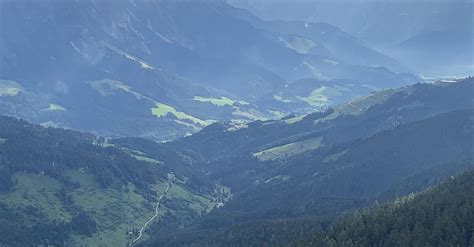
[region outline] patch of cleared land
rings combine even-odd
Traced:
[[[163,164],[163,162],[155,159],[144,156],[138,155],[131,153],[133,154],[130,154],[132,157],[138,160],[147,162],[153,164]]]
[[[134,150],[122,147],[121,150],[122,150],[127,153],[132,157],[138,160],[147,162],[151,164],[163,164],[163,162],[146,156],[146,154],[140,151],[136,150]]]
[[[87,246],[100,246],[101,243],[105,246],[123,246],[128,242],[126,232],[133,228],[139,228],[155,213],[154,208],[157,202],[153,200],[149,201],[142,196],[134,192],[135,186],[129,183],[123,191],[111,190],[100,190],[96,188],[97,184],[87,175],[76,171],[70,174],[74,181],[81,183],[81,188],[74,190],[72,196],[74,203],[93,216],[98,224],[98,233],[89,238],[76,236],[75,241],[79,244]],[[209,196],[194,195],[179,185],[171,183],[171,187],[165,197],[168,199],[174,199],[185,200],[189,208],[200,214],[210,211],[216,204],[213,199]],[[161,195],[165,190],[167,186],[167,182],[161,182],[152,186],[157,195]],[[164,205],[160,205],[158,218],[162,216],[166,213],[175,213],[173,209],[166,208]],[[147,238],[146,231],[143,239]]]
[[[290,156],[296,155],[304,152],[322,147],[322,137],[318,137],[296,142],[287,144],[275,147],[252,154],[260,160],[264,161],[265,160],[270,160],[281,159]]]
[[[377,104],[380,104],[384,102],[396,93],[400,92],[404,92],[408,94],[412,92],[412,87],[406,87],[399,89],[390,89],[379,92],[363,97],[357,99],[348,103],[338,105],[334,107],[335,111],[329,115],[323,118],[319,119],[314,122],[317,123],[322,122],[334,119],[341,115],[359,115],[361,114],[371,107]],[[416,107],[415,105],[411,107]]]
[[[148,201],[140,195],[136,193],[134,185],[129,183],[123,191],[119,191],[111,189],[98,189],[98,184],[87,174],[74,171],[69,174],[74,182],[80,183],[81,187],[72,191],[71,196],[73,203],[92,216],[97,224],[98,232],[91,237],[74,236],[73,240],[78,246],[82,245],[87,246],[124,246],[128,241],[125,233],[132,228],[138,228],[154,214],[153,205],[154,201]],[[158,195],[164,191],[166,183],[160,183],[151,187]]]
[[[192,116],[180,111],[177,111],[174,107],[164,104],[160,103],[156,103],[155,107],[151,108],[152,114],[156,116],[157,117],[164,117],[170,114],[174,115],[178,120],[186,120],[190,121],[195,124],[197,124],[201,126],[206,126],[214,122],[211,120],[202,120],[198,118]]]
[[[247,123],[246,123],[242,121],[235,121],[230,123],[229,124],[229,125],[227,129],[225,130],[228,131],[236,131],[240,129],[248,128],[248,127]]]
[[[196,101],[203,102],[207,102],[221,107],[227,105],[232,106],[235,102],[235,101],[226,97],[222,97],[218,98],[209,97],[195,96],[194,99]]]
[[[188,202],[191,209],[195,211],[198,215],[202,215],[211,211],[216,205],[215,199],[210,196],[204,195],[199,195],[193,194],[189,192],[184,188],[174,183],[170,188],[166,196],[169,200],[174,198],[178,199],[182,199]]]
[[[311,92],[309,96],[305,97],[299,96],[298,98],[312,106],[322,106],[327,105],[332,97],[335,97],[340,95],[340,91],[334,88],[323,86],[320,87],[316,89],[315,89]]]
[[[81,186],[67,191],[67,196],[73,205],[73,211],[65,206],[59,195],[65,185],[59,181],[48,176],[38,174],[20,173],[14,174],[15,185],[10,192],[0,194],[0,201],[6,207],[18,212],[18,217],[26,224],[31,226],[39,222],[46,222],[67,223],[71,221],[73,216],[79,211],[85,212],[93,218],[97,225],[97,232],[90,237],[72,234],[67,246],[125,246],[130,239],[126,232],[134,228],[139,228],[155,213],[154,208],[157,198],[146,198],[135,192],[135,186],[130,183],[119,189],[110,188],[106,189],[100,187],[92,176],[82,169],[65,171],[65,176]],[[218,205],[218,198],[213,195],[194,195],[178,184],[172,184],[169,193],[165,196],[169,199],[184,200],[186,209],[182,210],[193,210],[198,214],[205,214]],[[166,188],[167,182],[159,182],[150,188],[160,196]],[[173,209],[160,206],[159,217],[167,212],[172,214],[179,213]]]
[[[367,109],[377,104],[380,104],[384,102],[388,99],[393,95],[398,92],[405,91],[402,89],[390,89],[379,92],[363,97],[357,99],[348,103],[339,106],[335,108],[339,114],[347,114],[358,115],[362,113]],[[406,93],[410,93],[410,91],[406,91]]]
[[[283,103],[290,103],[293,101],[286,99],[285,99],[278,95],[273,95],[273,99],[276,101]]]
[[[58,104],[50,104],[48,108],[42,109],[42,111],[47,111],[51,112],[58,111],[67,111],[65,110],[67,109],[62,106]]]
[[[272,114],[274,119],[279,119],[284,117],[285,115],[285,114],[279,111],[267,110],[270,114]]]
[[[114,93],[115,91],[120,90],[134,95],[137,99],[141,99],[153,102],[156,106],[151,109],[151,113],[157,117],[164,117],[168,114],[172,114],[179,120],[187,120],[195,124],[202,126],[206,126],[214,122],[211,120],[202,120],[198,118],[192,116],[180,111],[178,111],[173,107],[156,101],[150,98],[135,91],[128,85],[122,82],[113,80],[106,79],[104,80],[93,81],[89,82],[93,88],[99,92],[102,96],[106,96]]]
[[[295,36],[287,39],[282,38],[284,37],[279,37],[279,41],[285,44],[287,48],[291,49],[299,53],[304,54],[308,54],[311,49],[317,45],[315,42],[309,39],[304,38]]]
[[[39,214],[29,215],[24,214],[27,221],[32,224],[41,221],[46,221],[69,222],[72,218],[72,217],[63,206],[61,202],[56,195],[61,187],[61,183],[56,180],[46,176],[35,174],[15,174],[12,180],[16,181],[12,192],[0,195],[0,201],[8,207],[8,208],[17,209],[19,213],[35,211]],[[30,208],[32,210],[26,210],[26,208]]]
[[[0,80],[0,97],[3,96],[13,96],[17,95],[21,90],[22,92],[22,88],[20,84],[14,81],[6,80]]]
[[[132,87],[123,82],[107,79],[102,80],[92,81],[88,83],[103,96],[111,95],[120,90],[131,94],[138,99],[142,100],[146,100],[155,104],[155,107],[151,107],[151,114],[159,118],[167,116],[169,114],[174,115],[179,122],[176,123],[184,124],[187,122],[191,123],[200,127],[206,126],[213,123],[213,120],[202,120],[193,116],[177,110],[173,107],[162,103],[160,103],[153,99],[138,92],[134,91]]]
[[[283,120],[284,122],[288,124],[292,124],[300,121],[304,119],[306,115],[302,115],[298,116],[295,116],[295,117]]]

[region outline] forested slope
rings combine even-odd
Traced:
[[[184,246],[192,244],[204,246],[223,235],[230,237],[232,241],[249,240],[242,245],[257,244],[275,241],[281,243],[282,239],[274,236],[281,236],[288,225],[294,224],[294,220],[326,217],[321,221],[312,222],[312,227],[292,227],[302,236],[315,231],[330,220],[354,209],[368,206],[377,201],[389,200],[414,191],[419,191],[448,177],[473,168],[472,158],[474,153],[472,144],[473,128],[473,110],[457,110],[381,132],[365,139],[361,139],[324,150],[311,152],[280,162],[268,162],[255,169],[267,169],[264,177],[255,176],[257,180],[242,191],[234,191],[233,199],[221,208],[214,210],[208,215],[183,230],[163,229],[157,240],[149,245]],[[254,231],[262,233],[256,240],[249,232],[246,238],[233,237],[245,232],[248,225],[258,227]],[[200,245],[201,241],[206,244]]]
[[[474,236],[472,231],[474,224],[474,171],[470,171],[456,177],[451,177],[442,183],[416,194],[412,194],[381,205],[377,204],[365,209],[358,210],[341,218],[334,223],[330,224],[328,219],[318,218],[305,218],[290,220],[281,220],[254,222],[235,226],[212,238],[204,238],[194,242],[189,246],[227,246],[231,247],[256,246],[286,246],[301,247],[312,246],[325,247],[348,246],[373,247],[390,246],[457,246],[461,247],[474,246]]]
[[[474,170],[463,174],[456,178],[452,177],[442,184],[422,193],[401,198],[390,204],[374,207],[356,212],[350,217],[332,227],[326,232],[318,235],[312,239],[298,242],[295,246],[422,246],[474,246]]]
[[[111,144],[106,140],[90,134],[61,129],[47,128],[9,117],[0,117],[0,245],[13,246],[31,246],[42,245],[65,246],[125,246],[139,235],[138,230],[154,215],[156,202],[160,201],[159,216],[168,215],[170,220],[159,224],[173,224],[186,225],[199,216],[208,212],[217,204],[216,196],[223,200],[214,184],[194,178],[200,173],[195,172],[194,176],[187,176],[186,170],[178,168],[188,165],[181,158],[172,153],[160,160],[148,157],[142,152]],[[144,239],[148,236],[146,230]]]

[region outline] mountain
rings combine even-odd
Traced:
[[[284,241],[310,238],[312,234],[321,231],[343,214],[379,201],[386,201],[422,190],[461,172],[472,169],[472,125],[472,77],[454,82],[427,83],[383,91],[321,112],[300,116],[289,116],[281,120],[259,121],[247,124],[229,123],[216,123],[189,137],[166,143],[162,143],[140,138],[108,139],[76,131],[45,127],[9,117],[0,117],[0,184],[1,244],[19,246],[39,244],[72,245],[85,245],[98,244],[120,246],[138,240],[133,244],[140,246],[188,246],[192,243],[200,247],[233,231],[240,232],[248,226],[257,226],[268,238],[267,232],[278,232],[279,236],[271,241]]]
[[[286,1],[250,0],[243,1],[237,0],[232,0],[228,2],[237,7],[247,9],[259,17],[268,20],[300,21],[305,22],[325,22],[336,26],[382,52],[396,59],[414,70],[427,76],[469,76],[472,71],[472,60],[468,55],[473,53],[473,2],[461,0],[446,1],[440,0],[430,1],[426,0],[410,1],[390,1],[386,0],[374,1],[359,0],[349,1],[328,1],[322,0],[306,1],[302,0],[294,1],[290,4]]]
[[[430,172],[434,169],[455,169],[453,173],[447,172],[438,177],[442,180],[447,177],[473,168],[472,130],[473,110],[460,110],[401,126],[389,131],[383,131],[368,138],[334,148],[327,152],[315,152],[282,162],[262,164],[250,164],[256,171],[255,181],[241,190],[234,190],[233,197],[225,206],[215,210],[192,225],[180,235],[176,231],[160,228],[160,237],[148,246],[162,245],[169,246],[189,246],[192,242],[196,246],[208,246],[207,241],[223,234],[237,242],[244,243],[247,238],[232,238],[232,229],[243,230],[261,220],[266,221],[276,221],[296,218],[294,225],[303,218],[320,220],[299,227],[314,232],[328,223],[323,218],[336,217],[345,211],[369,205],[377,200],[382,200],[384,194],[403,181],[411,177]],[[254,239],[247,244],[251,246],[268,241],[273,229],[277,232],[280,228],[262,228],[268,232],[259,237],[250,235],[248,239]],[[406,187],[390,197],[400,196],[411,187]],[[286,224],[292,225],[292,221]]]
[[[11,246],[51,245],[58,246],[83,246],[87,245],[108,246],[124,246],[142,235],[141,227],[154,216],[155,207],[160,206],[159,215],[172,215],[174,224],[187,225],[194,219],[209,211],[219,203],[224,203],[227,197],[221,194],[226,188],[199,178],[199,171],[188,172],[180,167],[189,167],[184,157],[170,153],[159,160],[147,157],[144,153],[109,143],[104,139],[85,133],[60,129],[48,128],[7,117],[0,117],[0,124],[0,245]],[[140,241],[148,237],[144,231]]]
[[[422,0],[414,3],[357,0],[344,6],[339,1],[283,2],[216,0],[183,1],[167,0],[134,1],[70,0],[0,0],[0,246],[276,246],[307,245],[340,246],[445,245],[466,246],[472,243],[470,190],[474,156],[474,77],[435,79],[425,75],[461,74],[469,67],[472,36],[471,2],[440,3]],[[260,18],[246,8],[261,16],[284,10],[286,18]],[[292,16],[297,8],[301,16]]]
[[[358,0],[352,1],[332,1],[316,0],[312,1],[298,0],[289,5],[287,1],[249,0],[242,1],[238,0],[228,0],[230,4],[239,8],[247,9],[257,16],[265,20],[305,21],[310,22],[326,22],[336,26],[349,33],[371,44],[382,46],[401,42],[421,31],[432,30],[445,30],[449,29],[466,30],[472,23],[470,18],[472,2],[461,0],[446,1],[440,0],[431,1],[425,0],[419,0],[415,2],[381,0],[377,1]]]
[[[442,182],[419,193],[414,193],[383,204],[377,204],[364,209],[358,210],[339,219],[331,224],[324,220],[311,218],[291,220],[266,221],[244,224],[231,228],[217,237],[200,243],[206,246],[260,246],[264,245],[275,246],[393,246],[401,245],[406,246],[414,245],[445,246],[470,246],[473,242],[473,235],[468,229],[472,229],[473,205],[473,189],[474,173],[470,171],[457,176],[446,179]]]
[[[258,28],[271,31],[271,32],[282,35],[284,35],[277,38],[288,47],[302,54],[310,54],[330,58],[335,58],[339,61],[343,61],[349,64],[355,65],[378,66],[385,67],[394,71],[406,71],[410,70],[399,63],[399,62],[368,47],[360,40],[353,36],[346,33],[337,27],[324,22],[292,21],[273,20],[269,21],[264,21],[255,17],[247,12],[240,10],[239,16],[243,19],[248,21]],[[334,66],[337,64],[326,61]]]
[[[329,229],[327,233],[321,234],[310,240],[298,242],[295,246],[331,246],[336,245],[369,246],[419,245],[444,246],[471,246],[474,242],[474,237],[471,231],[473,224],[471,220],[474,216],[473,199],[474,172],[470,171],[456,177],[452,177],[442,184],[419,194],[407,196],[387,205],[379,206],[357,213]]]
[[[229,186],[233,193],[233,199],[183,230],[166,227],[158,227],[159,236],[148,245],[183,246],[207,241],[233,227],[240,229],[257,221],[264,221],[283,220],[283,224],[293,225],[300,218],[320,218],[324,220],[300,227],[317,229],[335,217],[346,211],[369,205],[377,200],[384,201],[424,189],[450,176],[472,168],[473,151],[472,146],[472,99],[469,95],[472,90],[472,78],[452,83],[440,82],[432,84],[421,84],[394,90],[384,91],[356,101],[360,109],[347,104],[326,113],[311,114],[296,121],[284,119],[280,121],[258,122],[242,126],[215,124],[194,135],[163,145],[168,148],[175,149],[201,161],[196,164],[195,169],[203,169],[207,176]],[[294,124],[298,127],[287,127]]]
[[[164,141],[191,134],[216,121],[225,120],[248,121],[279,118],[294,111],[311,111],[379,89],[410,84],[421,81],[417,76],[400,72],[410,70],[401,68],[396,61],[375,51],[337,28],[327,24],[319,24],[289,23],[276,23],[262,21],[246,11],[234,8],[223,1],[100,1],[93,0],[79,1],[36,1],[25,0],[21,1],[3,1],[0,5],[0,86],[1,108],[3,113],[46,125],[84,130],[111,137],[138,136]],[[307,91],[294,94],[287,92],[290,84],[306,78],[316,79],[327,86],[317,83],[307,86]],[[303,44],[310,44],[310,51],[301,51]]]
[[[428,73],[433,76],[442,76],[446,77],[453,76],[467,76],[471,74],[473,65],[472,54],[474,54],[474,33],[463,30],[441,30],[425,31],[418,33],[406,40],[394,45],[386,50],[386,53],[406,62],[410,67],[417,68],[422,68],[424,73]],[[431,61],[425,64],[420,58]]]
[[[454,82],[443,82],[416,84],[412,86],[385,90],[338,105],[325,111],[305,115],[289,116],[280,120],[268,121],[258,121],[248,124],[216,123],[191,136],[166,144],[168,145],[202,155],[206,161],[228,156],[253,153],[261,159],[268,159],[263,152],[294,143],[303,144],[320,138],[323,145],[331,145],[343,143],[354,139],[367,137],[382,130],[394,128],[399,125],[427,118],[442,113],[460,109],[471,108],[473,103],[471,93],[474,89],[474,81],[472,77]],[[307,150],[318,149],[308,145]],[[282,155],[292,155],[288,152],[281,152]]]

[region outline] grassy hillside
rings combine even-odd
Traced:
[[[186,246],[198,240],[207,241],[228,233],[233,228],[242,229],[256,221],[261,222],[258,232],[271,237],[274,222],[280,222],[274,231],[284,234],[279,227],[294,226],[293,233],[301,231],[297,238],[307,238],[308,234],[323,228],[331,219],[351,210],[424,189],[450,176],[472,168],[472,156],[473,117],[471,90],[474,82],[471,78],[451,83],[419,84],[409,87],[383,91],[328,110],[303,116],[289,116],[283,119],[248,123],[213,124],[193,136],[169,143],[160,143],[138,138],[104,139],[86,133],[43,127],[7,117],[0,117],[0,204],[2,244],[22,246],[35,244],[78,245],[93,246],[97,243],[107,246],[125,245],[141,236],[135,244],[144,245]],[[317,221],[298,227],[296,222],[316,217]],[[151,219],[155,220],[141,232],[141,227]],[[286,238],[274,238],[280,242]]]
[[[233,129],[233,124],[215,123],[197,134],[166,144],[173,148],[194,153],[198,153],[206,160],[213,160],[222,159],[236,154],[245,155],[262,152],[274,148],[280,151],[299,143],[320,137],[322,140],[321,145],[305,145],[304,151],[317,149],[321,146],[335,145],[360,138],[365,138],[383,130],[390,129],[400,125],[428,118],[441,113],[472,107],[473,102],[471,93],[474,89],[474,78],[468,78],[453,82],[443,82],[418,84],[401,88],[384,90],[328,109],[324,111],[301,116],[289,116],[280,120],[258,121],[247,124],[245,128]],[[301,152],[290,152],[285,156],[283,151],[282,159],[286,158],[293,153],[298,154]]]
[[[472,160],[473,155],[472,142],[474,113],[470,110],[458,110],[422,120],[398,126],[393,129],[382,131],[370,137],[301,154],[286,159],[262,162],[257,160],[234,156],[232,160],[220,163],[224,166],[235,166],[222,175],[221,180],[246,185],[239,187],[235,185],[233,199],[224,206],[196,222],[182,232],[173,232],[159,237],[151,246],[161,244],[167,246],[185,246],[200,239],[206,241],[236,225],[249,224],[257,220],[297,219],[303,217],[335,217],[344,212],[369,205],[377,200],[385,200],[425,188],[440,180],[473,167]],[[425,180],[431,175],[434,181]],[[263,232],[269,231],[264,224]],[[268,240],[268,234],[263,239]],[[418,177],[419,181],[412,181]]]
[[[244,14],[223,1],[189,1],[131,2],[122,0],[118,3],[98,0],[88,0],[83,2],[44,0],[39,3],[33,0],[2,3],[0,57],[0,112],[33,122],[88,131],[111,137],[138,136],[161,141],[169,141],[195,132],[215,121],[249,121],[277,118],[296,110],[306,112],[367,93],[374,88],[412,84],[422,80],[416,76],[391,72],[392,60],[348,37],[343,31],[329,25],[312,24],[308,34],[295,23],[253,22],[256,18],[248,11]],[[321,79],[327,86],[339,79],[341,88],[328,86],[322,89],[318,84],[304,85],[306,93],[294,93],[287,86],[293,82],[308,77]],[[351,54],[356,52],[356,58],[365,58],[357,61],[328,52],[323,54],[310,52],[331,49],[340,52],[350,46]],[[291,101],[282,102],[272,98],[279,95],[290,97]],[[64,13],[72,14],[74,18],[64,20]],[[321,31],[326,35],[330,39],[321,39]],[[387,68],[373,68],[374,63]],[[301,44],[306,52],[299,54]],[[52,22],[57,28],[51,29]],[[279,29],[282,25],[288,28]]]
[[[60,129],[46,128],[8,117],[0,117],[0,177],[0,245],[15,246],[27,246],[43,244],[51,244],[57,246],[125,246],[137,237],[141,228],[154,214],[156,203],[160,202],[157,219],[144,231],[144,235],[139,241],[148,238],[147,230],[157,224],[187,225],[196,218],[207,213],[226,198],[219,197],[219,187],[185,176],[178,170],[168,165],[183,163],[178,156],[170,155],[161,161],[147,157],[144,153],[112,144],[105,140],[89,134]]]

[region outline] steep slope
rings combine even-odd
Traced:
[[[285,21],[279,20],[267,21],[263,21],[241,11],[240,17],[249,21],[255,26],[280,35],[279,40],[299,53],[316,55],[346,62],[345,63],[369,66],[378,66],[385,67],[394,71],[408,71],[399,62],[368,47],[362,42],[356,38],[344,32],[335,26],[324,22],[294,21]],[[338,65],[333,63],[332,65]]]
[[[211,236],[234,225],[257,220],[272,220],[303,217],[335,216],[345,211],[364,206],[376,200],[384,200],[422,189],[434,182],[420,180],[415,183],[411,182],[415,177],[422,178],[430,174],[435,181],[471,168],[474,151],[472,144],[474,114],[471,107],[467,110],[457,110],[437,115],[418,121],[402,124],[388,130],[382,131],[370,136],[341,144],[333,145],[276,160],[260,161],[242,156],[236,155],[231,158],[217,161],[209,165],[215,173],[210,175],[233,188],[233,199],[224,206],[215,210],[179,235],[172,229],[161,231],[162,235],[152,244],[162,244],[168,246],[185,246],[205,236]]]
[[[376,200],[385,200],[423,189],[443,179],[472,167],[473,146],[472,77],[458,82],[440,82],[432,84],[422,84],[381,92],[322,113],[311,114],[303,118],[290,117],[277,121],[257,122],[246,125],[232,125],[216,124],[193,136],[177,141],[163,144],[137,138],[109,140],[78,132],[46,128],[9,118],[1,118],[0,139],[1,203],[0,208],[5,244],[14,245],[46,244],[51,243],[59,245],[101,243],[108,245],[122,245],[137,238],[141,229],[149,219],[156,222],[146,226],[142,244],[186,245],[199,239],[210,237],[237,224],[251,223],[257,220],[290,220],[285,224],[292,225],[300,217],[316,217],[317,221],[301,229],[320,230],[327,222],[318,218],[336,216],[347,210],[362,207]],[[258,153],[269,149],[280,154],[273,158],[264,158]],[[159,201],[158,217],[152,220]],[[211,148],[223,151],[212,155]],[[216,149],[213,140],[221,140]]]
[[[228,2],[239,8],[247,9],[259,17],[266,20],[282,20],[316,22],[326,22],[339,27],[343,30],[369,43],[381,46],[399,43],[406,39],[423,30],[465,29],[472,25],[470,15],[472,11],[472,2],[460,0],[446,1],[433,1],[421,0],[414,2],[396,1],[372,1],[360,0],[348,2],[335,1],[331,2],[323,0],[307,1],[297,1],[291,4],[285,1],[272,2],[265,0],[251,0],[245,1],[232,0]]]
[[[327,233],[321,234],[310,240],[298,242],[295,246],[329,246],[340,245],[363,246],[394,246],[398,245],[411,246],[471,246],[474,242],[474,237],[472,231],[473,223],[471,219],[474,217],[474,172],[470,171],[451,179],[440,185],[422,193],[402,198],[390,204],[376,207],[357,213],[331,228]]]
[[[23,121],[5,117],[0,117],[0,222],[1,245],[14,246],[45,245],[68,246],[94,245],[113,246],[126,246],[143,233],[139,242],[149,237],[146,222],[156,223],[157,219],[165,215],[174,216],[173,220],[159,224],[186,225],[199,216],[208,212],[219,203],[225,202],[226,197],[221,195],[221,187],[205,180],[199,179],[199,170],[190,175],[182,168],[188,166],[184,158],[171,153],[160,160],[150,158],[141,152],[110,144],[105,140],[89,134],[59,129],[46,128]]]
[[[289,5],[284,1],[272,2],[263,0],[250,0],[248,1],[230,1],[230,3],[238,7],[247,9],[266,20],[285,20],[311,22],[326,22],[339,27],[348,33],[368,43],[420,73],[439,76],[468,76],[472,74],[472,60],[469,56],[473,53],[473,44],[474,38],[472,30],[474,25],[473,17],[473,3],[469,1],[458,0],[448,1],[418,1],[414,2],[400,1],[309,1],[297,1]]]
[[[245,155],[252,153],[261,160],[285,158],[285,153],[291,157],[291,152],[279,152],[273,157],[269,157],[272,148],[283,147],[288,144],[315,141],[321,138],[321,145],[329,146],[368,136],[385,129],[390,129],[402,124],[427,118],[443,112],[448,112],[453,110],[471,108],[473,103],[471,95],[474,90],[474,78],[467,78],[454,83],[444,82],[421,84],[395,89],[380,91],[347,103],[341,104],[322,112],[299,116],[290,116],[274,121],[259,121],[247,124],[215,124],[192,136],[166,144],[172,147],[201,155],[207,160],[218,159],[236,154]],[[317,149],[319,145],[309,145],[307,150]]]
[[[307,153],[285,161],[262,163],[259,168],[257,163],[252,164],[256,170],[252,180],[243,180],[248,183],[253,182],[254,186],[249,186],[243,191],[242,200],[233,200],[225,209],[253,212],[264,211],[274,209],[284,205],[295,215],[307,213],[313,211],[321,215],[330,213],[337,209],[338,199],[353,201],[363,200],[371,200],[405,178],[439,165],[450,165],[450,162],[468,160],[472,159],[473,152],[472,145],[472,111],[457,111],[417,122],[404,125],[388,131],[384,131],[366,139],[341,145],[336,147]],[[436,133],[443,129],[443,133]],[[250,163],[247,167],[253,167]]]
[[[365,209],[359,210],[343,217],[329,226],[327,220],[311,218],[306,218],[290,220],[262,221],[238,225],[227,230],[217,237],[204,239],[197,242],[192,246],[347,246],[424,246],[470,246],[473,242],[472,232],[468,230],[472,228],[474,194],[473,187],[474,175],[473,170],[460,175],[443,180],[443,182],[420,193],[399,198],[383,205],[377,204]]]
[[[192,133],[217,120],[251,120],[277,118],[290,112],[297,107],[306,110],[318,109],[306,93],[294,95],[292,104],[287,104],[272,97],[285,94],[286,85],[295,80],[309,77],[327,81],[336,78],[350,79],[339,92],[346,99],[354,96],[352,91],[366,93],[371,87],[380,88],[420,81],[416,77],[396,74],[384,69],[351,62],[331,55],[301,54],[280,40],[279,36],[286,35],[283,31],[258,26],[240,17],[239,11],[222,1],[112,1],[87,0],[83,1],[28,1],[5,1],[0,4],[1,18],[0,25],[0,92],[2,112],[39,123],[85,130],[108,136],[140,136],[161,140],[168,140]],[[374,52],[349,38],[333,49],[353,46]],[[343,32],[332,27],[324,27],[334,31],[336,37],[346,37]],[[320,87],[314,84],[310,92]],[[320,40],[331,44],[334,40]],[[323,96],[333,98],[323,92]]]
[[[420,73],[433,76],[468,76],[472,74],[472,60],[469,56],[473,53],[473,44],[474,38],[472,30],[474,26],[472,1],[455,0],[449,1],[429,1],[425,0],[413,1],[367,1],[363,0],[345,1],[327,1],[323,0],[307,1],[295,1],[290,4],[286,1],[249,0],[245,1],[231,0],[230,3],[237,7],[243,8],[266,20],[283,20],[297,22],[325,22],[336,26],[394,58]]]

